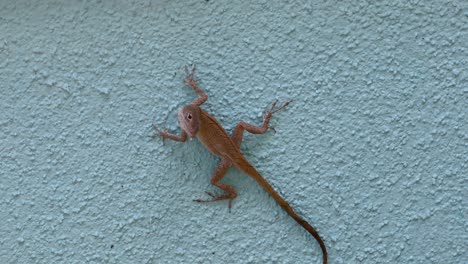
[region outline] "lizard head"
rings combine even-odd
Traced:
[[[198,132],[200,125],[200,110],[199,106],[189,104],[185,106],[180,110],[178,114],[178,118],[180,126],[188,135],[191,139],[195,137]]]

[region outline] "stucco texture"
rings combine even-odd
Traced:
[[[223,181],[236,187],[239,193],[230,213],[226,202],[199,204],[192,199],[208,198],[204,191],[217,191],[210,183],[210,176],[218,161],[196,140],[181,143],[151,138],[154,124],[178,133],[177,110],[197,95],[183,84],[184,64],[197,64],[199,84],[211,98],[202,106],[217,118],[230,133],[239,120],[260,125],[264,111],[274,101],[294,100],[287,110],[276,114],[271,123],[276,129],[263,135],[245,135],[242,152],[298,212],[318,230],[328,247],[330,263],[468,263],[468,1],[230,1],[224,0],[156,1],[3,1],[0,5],[0,263],[321,263],[321,251],[316,241],[285,213],[252,179],[232,168]]]

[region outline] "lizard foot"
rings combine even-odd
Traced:
[[[288,106],[291,101],[288,101],[286,102],[281,106],[275,109],[276,106],[278,102],[278,100],[274,101],[271,106],[266,112],[263,119],[264,119],[264,122],[266,122],[267,129],[271,129],[272,130],[276,133],[276,131],[274,127],[268,125],[269,121],[273,114],[284,109],[287,105]]]
[[[229,200],[228,206],[230,212],[232,205],[232,201],[234,198],[227,194],[221,195],[216,195],[210,192],[205,192],[213,199],[207,199],[209,200],[203,199],[195,199],[192,201],[200,203],[211,202],[219,201],[224,200]]]
[[[159,127],[155,124],[153,122],[153,127],[156,131],[156,133],[150,136],[152,138],[161,137],[163,142],[164,145],[165,135],[167,135],[167,128],[162,129],[164,130],[159,129]]]
[[[185,69],[185,71],[187,76],[184,82],[185,82],[186,85],[192,87],[192,88],[197,86],[196,85],[197,81],[194,76],[196,70],[195,65],[192,65],[192,67],[189,71],[189,68],[186,64]]]
[[[276,109],[275,110],[276,105],[278,102],[278,100],[275,100],[277,101],[273,102],[270,108],[267,112],[267,114],[270,113],[272,114],[277,112],[283,109],[291,103],[293,101],[288,101],[284,103],[281,107],[279,107]]]

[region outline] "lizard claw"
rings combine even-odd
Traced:
[[[197,82],[194,77],[196,68],[195,69],[195,65],[192,65],[192,69],[190,71],[189,68],[186,64],[185,69],[185,71],[187,76],[185,80],[185,84],[191,87],[192,87],[196,86],[196,82]]]
[[[272,105],[272,106],[269,111],[269,112],[273,113],[272,114],[282,110],[283,109],[287,106],[288,106],[291,101],[292,103],[292,100],[290,101],[285,102],[282,106],[277,108],[278,109],[274,109],[278,101],[279,100],[275,101]]]
[[[274,101],[276,102],[273,102],[271,106],[269,111],[272,111],[278,102],[278,100]]]
[[[231,198],[225,195],[214,195],[214,194],[210,192],[207,192],[205,193],[211,197],[211,199],[193,199],[194,202],[202,203],[219,201],[228,199],[228,206],[229,212],[231,212],[232,202],[233,198]]]
[[[229,196],[225,195],[217,195],[210,192],[204,192],[212,198],[207,200],[201,199],[195,199],[192,201],[199,202],[212,202],[216,201],[223,200],[227,199],[232,200]]]
[[[290,102],[292,102],[293,101],[288,101],[286,102],[281,106],[275,109],[276,106],[278,102],[278,100],[274,101],[271,106],[267,111],[264,118],[268,118],[272,116],[271,115],[277,112],[282,110],[283,109],[287,106],[288,106]]]
[[[192,201],[199,202],[211,202],[215,201],[220,200],[222,199],[220,195],[216,195],[210,192],[206,191],[205,193],[211,197],[212,199],[207,200],[199,199],[195,199]]]
[[[159,127],[155,124],[153,122],[153,127],[156,131],[156,133],[150,136],[151,138],[162,137],[162,140],[163,144],[165,143],[165,139],[164,135],[167,134],[167,128],[164,128],[164,130],[159,129]]]
[[[272,126],[268,126],[268,129],[274,130],[273,131],[276,135],[276,129]]]
[[[264,124],[265,125],[266,123],[266,128],[269,129],[273,130],[276,134],[276,131],[274,127],[273,126],[269,126],[268,123],[272,115],[277,112],[282,110],[287,106],[288,106],[291,101],[288,101],[286,102],[281,106],[275,109],[276,106],[278,102],[278,100],[276,100],[276,101],[272,103],[271,107],[267,110],[263,118]]]
[[[207,192],[205,193],[214,199],[218,198],[217,197],[217,196],[210,192],[205,191]]]

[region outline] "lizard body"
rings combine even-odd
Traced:
[[[195,91],[200,96],[185,106],[179,111],[178,116],[179,124],[181,128],[181,136],[171,134],[166,131],[160,131],[152,137],[159,136],[181,142],[186,141],[188,135],[191,139],[197,137],[202,144],[212,153],[222,159],[221,160],[211,177],[211,183],[224,191],[223,195],[216,195],[206,192],[213,199],[207,200],[196,199],[195,202],[209,202],[221,200],[229,200],[229,209],[233,199],[237,197],[237,192],[232,186],[221,183],[221,180],[227,172],[232,166],[253,178],[262,188],[272,196],[275,200],[290,216],[313,236],[317,241],[321,248],[323,256],[323,263],[327,264],[327,252],[326,247],[320,236],[312,226],[298,215],[291,207],[273,188],[250,163],[243,155],[240,150],[244,130],[256,134],[263,134],[270,128],[268,124],[272,114],[286,107],[289,102],[274,110],[277,102],[273,103],[271,109],[267,111],[264,117],[262,126],[258,127],[242,122],[237,125],[231,137],[227,133],[216,119],[199,107],[209,98],[196,84],[194,77],[195,68],[193,67],[192,72],[186,71],[188,76],[185,83]]]

